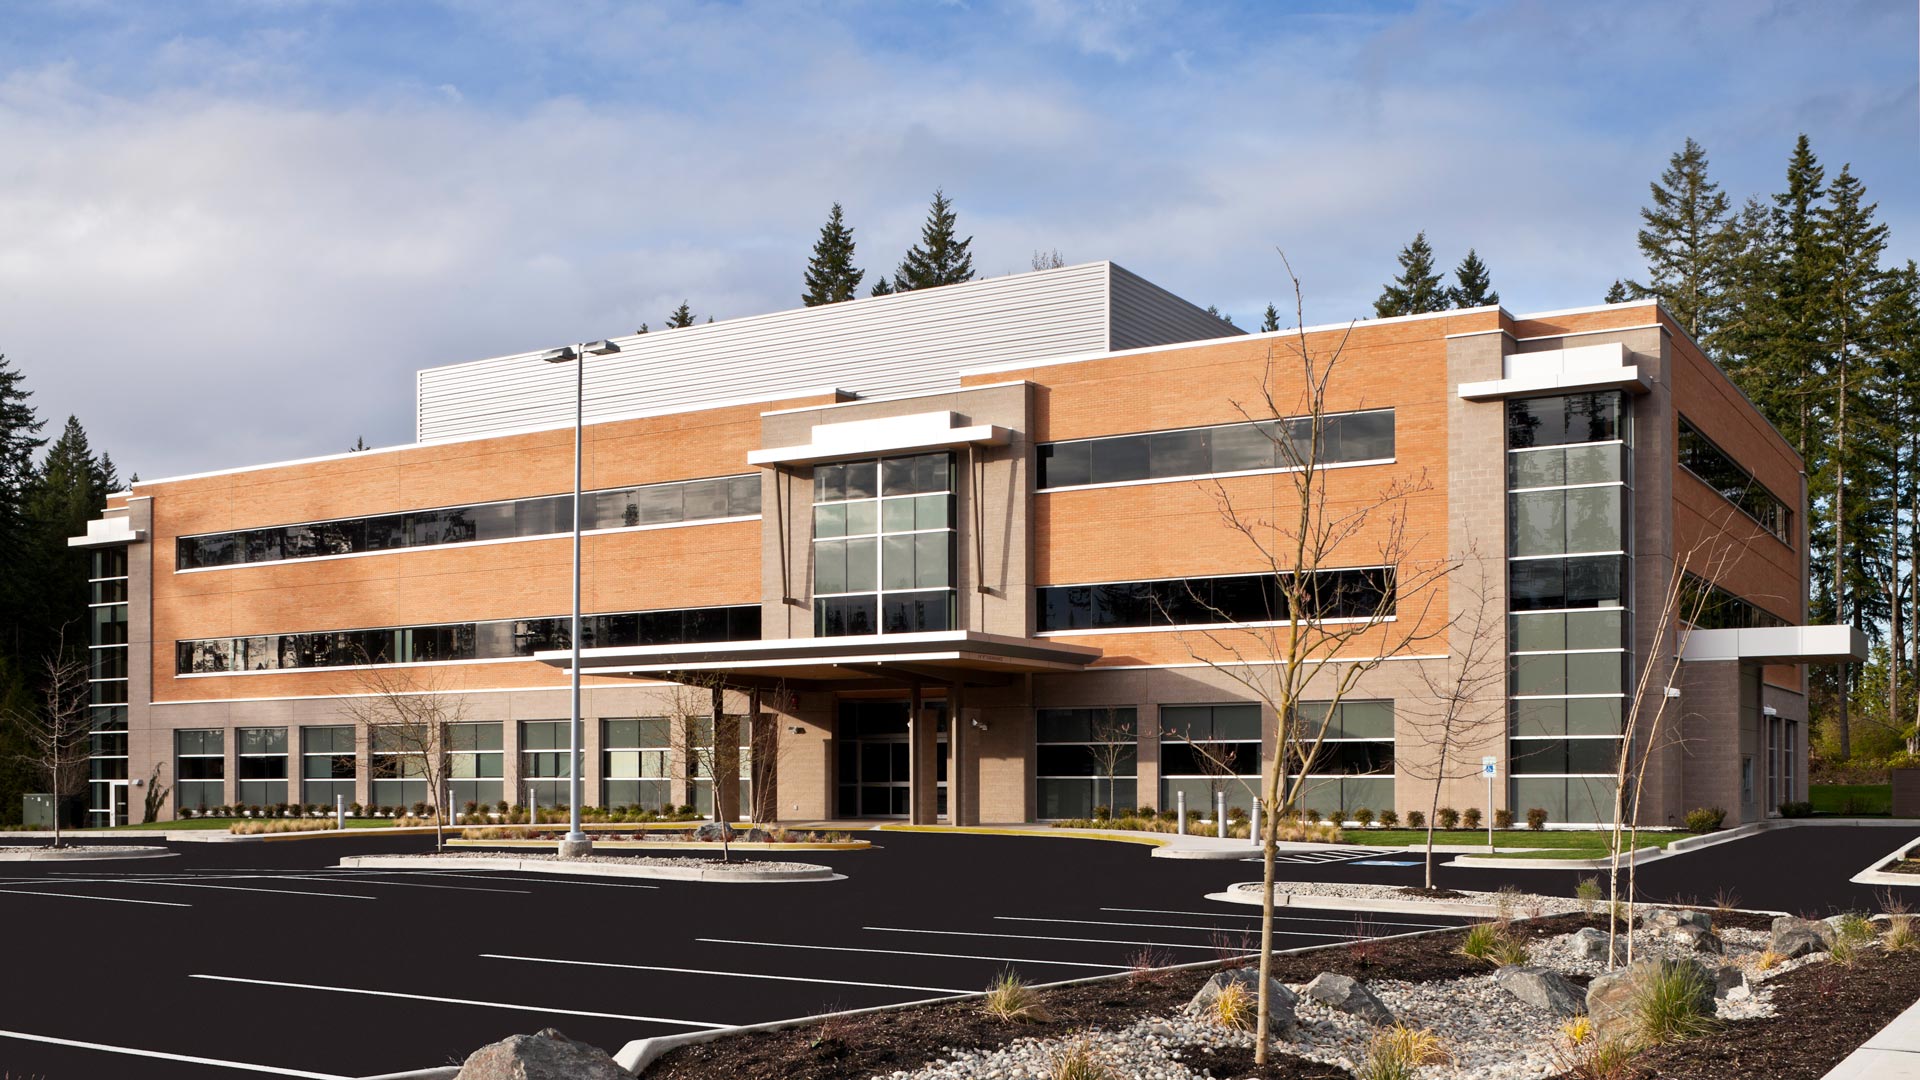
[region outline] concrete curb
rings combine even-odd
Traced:
[[[1612,856],[1589,859],[1513,858],[1491,857],[1455,858],[1443,864],[1447,866],[1492,869],[1604,869],[1611,866]],[[1649,847],[1624,854],[1622,858],[1641,866],[1665,856],[1661,848]]]
[[[677,852],[694,854],[719,851],[721,846],[718,842],[662,841],[623,841],[594,839],[594,850]],[[869,850],[873,844],[865,839],[835,842],[755,842],[735,841],[728,845],[731,849],[743,851],[850,851]],[[529,849],[552,850],[556,845],[554,839],[506,840],[478,840],[456,839],[447,841],[447,847]]]
[[[1902,858],[1920,839],[1908,839],[1888,854],[1870,863],[1868,867],[1850,878],[1851,883],[1894,886],[1920,886],[1920,875],[1889,872],[1881,869]]]
[[[981,996],[976,993],[931,998],[883,1006],[815,1015],[754,1025],[657,1037],[629,1042],[614,1056],[615,1062],[637,1076],[643,1076],[648,1067],[671,1050],[732,1036],[777,1031],[842,1018],[894,1011],[935,1003],[965,1000]],[[1112,981],[1132,977],[1130,971],[1036,985],[1033,989],[1047,989]],[[1345,941],[1273,951],[1273,955],[1287,955],[1348,947]],[[1154,969],[1158,971],[1203,970],[1222,966],[1226,961],[1209,960]],[[1445,927],[1394,935],[1385,935],[1375,940],[1407,938],[1456,931],[1460,927]],[[1236,959],[1249,959],[1256,953]]]
[[[756,870],[722,870],[703,868],[652,866],[586,862],[582,863],[502,857],[446,860],[450,868],[460,868],[585,876],[636,878],[734,884],[832,881],[845,879],[830,868],[800,864],[793,870],[774,871]],[[339,860],[338,866],[344,868],[390,869],[419,869],[432,863],[429,857],[407,856],[350,856]]]
[[[360,1078],[360,1080],[456,1080],[462,1066],[442,1066],[418,1070],[383,1074]]]
[[[93,851],[82,848],[67,848],[52,850],[35,848],[18,851],[0,850],[0,862],[47,862],[146,859],[176,857],[177,853],[172,852],[163,847],[146,847],[136,850]]]
[[[1275,893],[1275,909],[1287,908],[1380,913],[1454,915],[1472,917],[1499,917],[1502,912],[1498,905],[1452,901],[1404,900],[1311,896]],[[1256,893],[1229,891],[1204,895],[1206,899],[1260,908],[1262,900]]]

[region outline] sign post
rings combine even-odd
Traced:
[[[1481,760],[1481,772],[1486,781],[1487,798],[1486,817],[1488,832],[1489,854],[1495,851],[1494,829],[1493,784],[1497,770],[1497,758],[1493,756],[1483,756]]]

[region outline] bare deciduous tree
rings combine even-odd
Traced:
[[[1342,333],[1328,346],[1317,345],[1305,331],[1304,300],[1299,281],[1287,263],[1300,332],[1271,346],[1256,398],[1233,405],[1272,442],[1284,471],[1276,476],[1270,503],[1243,498],[1224,480],[1207,484],[1224,527],[1245,542],[1272,585],[1271,618],[1252,623],[1202,597],[1220,627],[1181,632],[1190,657],[1249,692],[1276,721],[1275,746],[1283,749],[1263,766],[1264,820],[1260,976],[1258,984],[1256,1062],[1267,1061],[1276,853],[1280,820],[1298,806],[1302,785],[1322,751],[1326,725],[1310,730],[1298,707],[1310,697],[1333,711],[1365,674],[1387,659],[1447,634],[1448,620],[1433,617],[1439,586],[1454,566],[1444,555],[1422,559],[1429,540],[1414,530],[1409,513],[1412,502],[1433,489],[1426,475],[1399,472],[1376,492],[1359,496],[1349,487],[1333,498],[1324,469],[1329,428],[1328,396],[1348,337]],[[1335,569],[1350,571],[1339,578],[1320,576]]]
[[[1490,585],[1494,575],[1504,573],[1504,560],[1496,559],[1490,573],[1487,558],[1471,548],[1448,586],[1457,593],[1448,661],[1418,665],[1418,705],[1396,721],[1411,745],[1425,751],[1430,760],[1396,754],[1396,766],[1405,776],[1432,783],[1426,815],[1425,888],[1434,889],[1434,831],[1443,787],[1447,781],[1472,778],[1481,768],[1466,752],[1476,743],[1488,743],[1484,723],[1490,711],[1496,713],[1504,706],[1507,659],[1499,591]]]
[[[446,822],[451,815],[451,725],[465,721],[471,708],[467,695],[450,690],[445,669],[369,664],[356,673],[357,692],[338,699],[344,716],[366,730],[369,743],[369,776],[371,780],[390,779],[423,781],[432,812],[437,848],[444,848]]]
[[[1120,710],[1109,706],[1094,711],[1089,728],[1089,750],[1098,774],[1106,779],[1108,796],[1106,803],[1111,812],[1117,810],[1117,777],[1121,769],[1137,751],[1137,736],[1134,723],[1124,718]]]
[[[63,846],[61,814],[67,799],[85,789],[89,776],[90,735],[87,661],[84,654],[76,656],[66,648],[64,626],[57,634],[54,650],[42,660],[43,695],[37,705],[8,708],[0,717],[18,732],[25,748],[18,758],[46,783],[54,804],[54,847]]]

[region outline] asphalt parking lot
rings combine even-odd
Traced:
[[[237,1076],[359,1077],[457,1062],[478,1045],[549,1025],[613,1051],[631,1039],[975,992],[1006,969],[1037,983],[1125,971],[1145,955],[1162,964],[1208,960],[1253,949],[1259,923],[1250,908],[1204,901],[1203,894],[1258,875],[1250,864],[1151,859],[1142,845],[1068,839],[874,833],[875,850],[807,857],[845,872],[841,882],[736,885],[571,878],[465,870],[334,870],[341,855],[424,850],[425,839],[364,837],[246,844],[175,844],[168,860],[0,864],[0,917],[7,928],[7,977],[0,981],[0,1066],[12,1080]],[[1281,949],[1459,924],[1442,916],[1302,912],[1279,922]]]

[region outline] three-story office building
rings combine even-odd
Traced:
[[[1245,334],[1119,267],[1098,263],[638,336],[584,359],[584,789],[594,805],[692,804],[761,817],[1017,821],[1086,815],[1094,805],[1248,803],[1263,763],[1275,761],[1276,718],[1245,685],[1278,621],[1276,576],[1296,569],[1242,526],[1299,514],[1292,440],[1311,436],[1297,353],[1331,364],[1319,425],[1322,516],[1392,503],[1315,565],[1316,619],[1369,621],[1326,665],[1367,667],[1345,699],[1302,706],[1328,740],[1310,770],[1305,804],[1331,814],[1425,807],[1437,781],[1443,805],[1481,804],[1480,757],[1497,760],[1496,804],[1574,824],[1611,820],[1614,774],[1634,701],[1665,706],[1662,730],[1630,750],[1647,767],[1640,821],[1668,825],[1702,804],[1750,821],[1805,793],[1807,664],[1859,659],[1857,631],[1805,625],[1806,483],[1795,452],[1670,317],[1650,302],[1514,316],[1498,306],[1264,334]],[[566,799],[574,371],[527,353],[420,371],[415,444],[137,483],[84,536],[96,577],[94,822],[125,822],[154,782],[171,789],[162,809],[272,803],[408,805],[426,797],[405,752],[357,722],[373,671],[463,703],[448,739],[456,801],[556,804]],[[1493,663],[1451,734],[1449,769],[1435,769],[1434,698],[1474,655]],[[718,752],[688,754],[686,716]],[[1691,632],[1669,625],[1677,587]]]

